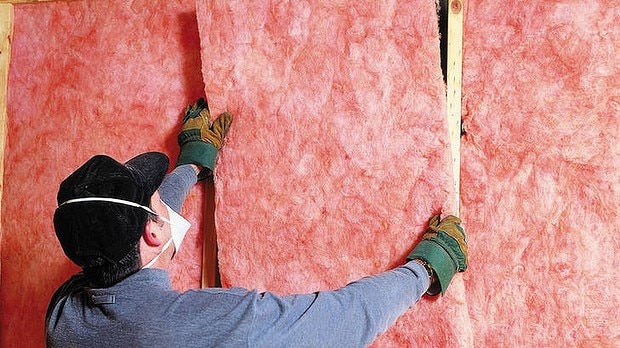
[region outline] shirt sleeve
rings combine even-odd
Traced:
[[[261,294],[256,301],[255,316],[249,339],[250,346],[262,347],[266,346],[273,347],[362,347],[369,344],[392,325],[400,315],[417,302],[427,289],[429,285],[428,275],[423,266],[415,262],[410,262],[405,265],[380,274],[363,278],[335,291],[326,291],[303,295],[292,295],[280,297],[270,293]]]

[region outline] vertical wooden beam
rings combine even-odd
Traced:
[[[12,33],[13,35],[13,5],[9,4],[0,4],[0,222],[1,224],[1,208],[3,185],[4,163],[4,154],[7,130],[7,104],[8,82],[8,77],[10,60]],[[2,230],[0,225],[0,243],[2,239]]]
[[[447,55],[447,112],[450,143],[452,157],[453,183],[456,195],[451,207],[456,215],[460,217],[460,179],[461,149],[462,117],[461,106],[462,90],[463,24],[464,0],[450,0],[448,6],[448,32]],[[461,323],[458,334],[458,347],[474,347],[474,341],[473,326],[470,319],[464,281],[460,280],[453,282],[452,290],[458,301],[463,307],[455,313],[454,320]]]
[[[448,26],[447,49],[447,69],[446,84],[447,90],[447,109],[448,127],[452,157],[453,183],[456,195],[456,197],[453,208],[455,214],[459,214],[460,208],[460,162],[461,112],[462,64],[462,42],[463,20],[463,4],[462,0],[450,0],[448,4]]]
[[[221,285],[218,265],[217,250],[217,238],[215,220],[215,189],[214,182],[208,178],[205,182],[205,208],[203,234],[202,274],[201,279],[201,288],[220,287]]]

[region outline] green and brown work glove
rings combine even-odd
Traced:
[[[232,122],[232,115],[227,112],[223,113],[213,122],[211,122],[210,113],[207,102],[204,98],[199,98],[193,106],[187,106],[183,120],[182,128],[178,136],[178,142],[180,146],[180,153],[176,165],[189,164],[195,164],[204,167],[198,177],[200,180],[211,175],[214,170],[218,152],[229,129]]]
[[[424,234],[422,240],[408,256],[408,260],[419,260],[426,266],[430,267],[431,279],[435,280],[428,289],[427,294],[433,296],[441,292],[443,296],[454,275],[458,272],[463,272],[467,269],[468,261],[466,236],[464,230],[461,226],[461,220],[454,216],[448,216],[441,221],[439,215],[434,215],[429,221],[429,225]]]

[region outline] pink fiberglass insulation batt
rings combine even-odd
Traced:
[[[0,292],[0,347],[40,347],[44,345],[43,321],[47,304],[54,290],[67,278],[78,270],[64,255],[55,237],[52,220],[59,183],[75,169],[94,154],[103,153],[124,161],[143,151],[162,151],[175,160],[178,153],[176,137],[183,108],[204,93],[200,63],[199,43],[194,1],[79,1],[15,5],[15,21],[9,83],[8,130],[2,209],[2,284]],[[174,287],[182,289],[199,287],[200,277],[201,238],[203,202],[201,190],[197,185],[184,208],[184,214],[194,224],[184,243],[172,274]]]
[[[235,119],[221,154],[216,174],[216,218],[221,276],[224,286],[237,286],[280,293],[304,293],[337,288],[366,275],[383,271],[400,264],[419,239],[429,217],[453,201],[445,109],[445,90],[441,76],[436,8],[434,1],[415,1],[388,3],[355,0],[328,2],[321,1],[289,2],[268,1],[208,2],[198,1],[197,9],[202,47],[203,74],[213,116],[226,109],[232,112]],[[468,328],[461,278],[456,276],[455,287],[448,298],[432,303],[426,300],[402,317],[397,326],[377,342],[377,346],[434,346],[466,341]]]
[[[464,122],[468,133],[463,142],[461,186],[463,214],[470,231],[470,254],[473,261],[466,281],[467,299],[476,347],[618,347],[620,340],[619,243],[620,211],[620,4],[616,1],[546,1],[510,2],[469,1],[465,17],[464,46]]]

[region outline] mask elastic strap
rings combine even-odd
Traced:
[[[165,251],[169,248],[172,243],[172,238],[170,238],[165,244],[162,249],[152,260],[142,267],[142,269],[149,268],[154,264]]]
[[[67,204],[70,204],[82,202],[107,202],[125,205],[140,208],[152,214],[157,216],[166,223],[171,224],[170,220],[160,215],[155,212],[150,208],[131,201],[120,199],[108,197],[83,197],[81,198],[77,198],[68,200],[62,203],[58,206],[59,208]]]

